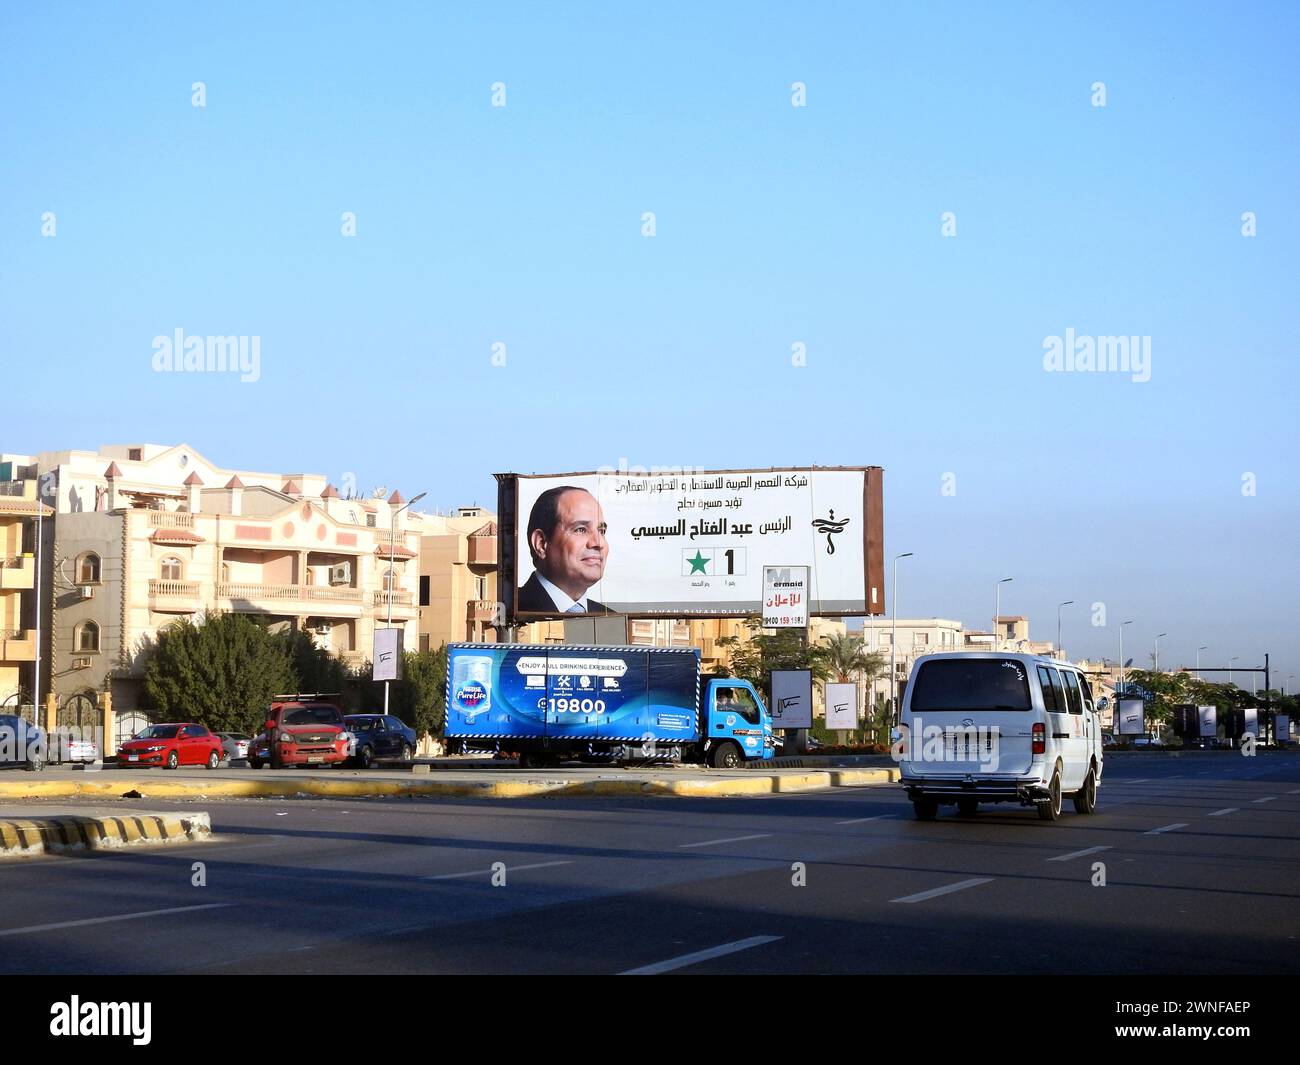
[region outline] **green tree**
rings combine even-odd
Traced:
[[[185,619],[162,630],[148,659],[143,682],[148,705],[164,718],[196,721],[215,731],[236,731],[250,733],[259,731],[273,696],[298,687],[289,642],[246,614],[214,614],[203,615],[196,623]]]
[[[744,622],[749,632],[746,638],[736,636],[720,638],[716,643],[727,655],[727,674],[749,681],[763,696],[765,701],[770,703],[770,673],[775,670],[810,669],[813,681],[824,681],[832,674],[827,662],[827,650],[824,645],[805,645],[802,631],[797,629],[781,629],[764,633],[760,617],[750,616]]]
[[[436,650],[403,652],[402,680],[390,684],[389,711],[417,731],[418,735],[441,735],[445,721],[445,704],[448,655],[445,643]],[[383,705],[383,682],[370,681],[370,664],[364,664],[354,675],[361,702],[358,712],[371,713],[381,712]]]
[[[336,694],[342,692],[349,674],[341,660],[326,649],[317,646],[308,633],[300,629],[288,633],[287,638],[297,683],[295,690],[304,693]]]

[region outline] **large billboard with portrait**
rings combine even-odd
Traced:
[[[809,566],[808,613],[814,616],[858,616],[884,613],[882,481],[880,467],[816,467],[762,470],[651,472],[621,470],[551,475],[498,474],[499,579],[510,618],[521,621],[589,614],[622,614],[687,618],[762,613],[764,566]]]

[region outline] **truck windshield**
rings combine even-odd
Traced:
[[[760,720],[758,709],[752,696],[747,689],[735,687],[719,688],[715,705],[717,710],[722,713],[734,713],[739,715],[749,722],[757,725]]]
[[[342,726],[342,717],[337,708],[330,706],[307,706],[284,711],[283,724],[287,726],[324,725]]]
[[[1026,669],[1021,662],[1009,659],[978,659],[956,658],[923,663],[914,681],[910,708],[913,713],[951,711],[969,712],[1006,710],[1027,711],[1032,709]]]

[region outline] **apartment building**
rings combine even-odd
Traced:
[[[0,710],[11,713],[33,702],[37,650],[36,613],[36,519],[51,517],[53,509],[38,500],[36,479],[13,480],[11,467],[0,471],[0,547]]]
[[[421,650],[435,649],[445,643],[464,641],[494,642],[498,625],[504,624],[503,609],[498,605],[497,582],[497,526],[494,514],[479,507],[461,507],[450,514],[421,514],[420,565],[418,608],[418,645]]]
[[[74,700],[93,706],[97,692],[111,691],[116,712],[136,710],[142,702],[143,654],[167,625],[211,611],[249,613],[265,619],[273,629],[306,630],[317,644],[354,666],[371,658],[374,629],[386,625],[391,593],[393,625],[404,630],[406,647],[415,644],[421,522],[398,492],[379,499],[344,499],[321,475],[234,470],[218,467],[190,446],[142,445],[0,457],[25,477],[39,477],[55,505],[47,557],[48,654],[42,656],[47,682],[62,707]]]

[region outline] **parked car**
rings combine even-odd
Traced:
[[[209,770],[217,769],[222,759],[223,750],[221,740],[202,725],[194,723],[162,723],[148,726],[133,738],[120,746],[117,758],[118,766],[161,766],[172,770],[184,765],[206,765]]]
[[[232,764],[239,761],[248,762],[251,738],[243,734],[230,732],[218,732],[217,736],[222,742],[225,759]]]
[[[1159,736],[1153,736],[1148,735],[1135,737],[1130,741],[1133,748],[1142,748],[1163,747],[1165,745]]]
[[[265,731],[254,738],[249,752],[249,765],[256,769],[268,764],[277,769],[301,765],[341,765],[347,760],[351,736],[347,729],[341,709],[335,704],[306,697],[286,697],[273,700],[265,725]]]
[[[56,743],[58,759],[63,762],[82,764],[92,764],[100,761],[100,752],[97,744],[90,740],[75,738],[59,738]]]
[[[47,757],[45,732],[17,715],[0,714],[0,766],[22,766],[36,773],[44,767]]]
[[[1112,749],[1118,746],[1115,737],[1111,732],[1103,733],[1102,741],[1104,749]]]
[[[399,758],[405,761],[412,760],[417,741],[416,732],[395,716],[379,714],[349,715],[345,720],[348,730],[354,738],[354,744],[350,752],[350,763],[368,769],[377,758]]]

